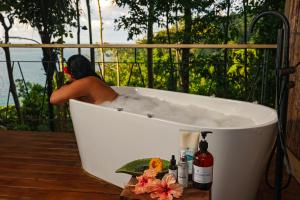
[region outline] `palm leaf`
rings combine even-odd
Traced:
[[[115,171],[117,173],[125,173],[134,176],[138,176],[143,174],[144,170],[148,169],[149,167],[149,163],[151,159],[152,158],[146,158],[144,159],[140,159],[132,161],[126,164],[120,168]],[[158,176],[160,176],[166,173],[167,173],[169,165],[169,161],[165,160],[161,160],[163,161],[163,171],[158,173]]]

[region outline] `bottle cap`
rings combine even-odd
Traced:
[[[206,152],[208,148],[208,144],[206,140],[205,139],[208,133],[209,134],[213,132],[210,131],[201,131],[201,135],[203,139],[204,140],[201,140],[199,144],[199,148],[201,152]]]
[[[176,162],[175,155],[172,155],[170,162],[171,165],[176,165]]]
[[[180,161],[185,162],[186,162],[186,154],[185,150],[181,150],[180,153]]]
[[[205,139],[207,135],[207,134],[211,134],[213,132],[209,131],[201,131],[201,135],[204,140],[205,140]]]

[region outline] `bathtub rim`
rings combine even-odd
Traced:
[[[132,116],[146,118],[150,120],[155,120],[166,123],[179,125],[182,126],[186,127],[185,129],[193,130],[197,131],[204,130],[223,130],[230,131],[228,130],[236,131],[247,130],[269,126],[275,124],[277,124],[278,120],[276,111],[273,109],[259,104],[255,104],[255,106],[258,106],[268,110],[269,112],[274,114],[274,116],[272,120],[268,120],[267,122],[253,125],[254,126],[236,127],[203,127],[177,122],[156,118],[155,117],[151,118],[148,117],[144,115],[133,113],[132,113],[125,111],[119,111],[115,109],[103,106],[100,105],[102,104],[94,104],[81,101],[74,99],[70,99],[69,102],[69,106],[74,103],[92,107],[109,111],[118,112],[121,114],[126,114]],[[248,104],[253,105],[253,103],[249,102],[234,100],[221,98],[198,95],[194,95],[196,96],[200,96],[207,99],[212,98],[217,98],[218,100],[232,102],[244,103]],[[141,88],[139,89],[143,89],[145,88]],[[123,87],[118,87],[121,88]],[[165,91],[168,92],[170,91]]]
[[[136,87],[126,86],[112,86],[112,89],[120,89],[125,88],[133,90],[137,92],[138,93],[139,90],[145,90],[145,91],[149,90],[156,91],[164,93],[164,92],[173,93],[179,93],[196,97],[200,97],[204,99],[209,100],[213,99],[219,101],[243,104],[248,105],[259,107],[266,110],[268,112],[269,112],[275,116],[271,116],[270,119],[273,118],[267,122],[263,123],[259,123],[259,125],[252,126],[248,126],[244,128],[238,127],[234,128],[226,127],[214,128],[212,129],[221,130],[231,129],[234,130],[242,130],[246,129],[257,128],[267,126],[269,125],[278,123],[278,116],[277,111],[273,108],[260,104],[253,102],[232,99],[220,98],[222,97],[208,96],[195,94],[176,92],[178,91],[171,91],[159,89],[151,88]],[[198,126],[192,125],[178,122],[168,121],[170,120],[158,119],[166,122],[170,122],[178,124],[185,125],[193,127],[200,127]],[[143,95],[141,96],[144,96],[153,97],[148,95]],[[105,106],[98,105],[103,108]],[[134,113],[127,112],[127,113],[134,114]],[[144,115],[141,115],[137,114],[137,115],[142,116]],[[125,112],[127,111],[123,111],[121,112]],[[140,95],[142,94],[137,94],[139,95]]]

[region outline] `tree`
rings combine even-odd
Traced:
[[[38,30],[41,40],[42,44],[49,44],[60,41],[63,35],[72,37],[72,33],[66,29],[77,24],[73,21],[76,15],[76,11],[74,7],[73,0],[64,0],[66,1],[56,0],[49,1],[43,0],[16,0],[14,6],[15,16],[19,19],[21,23],[30,24],[34,28]],[[42,60],[44,69],[46,73],[47,89],[47,96],[50,98],[53,88],[52,82],[54,73],[56,71],[57,53],[52,49],[46,48],[42,48],[43,54],[43,58]],[[53,107],[48,101],[49,123],[50,129],[54,131],[54,125],[53,121],[54,115]]]
[[[11,6],[16,2],[9,0],[7,1],[2,1],[0,4],[0,23],[1,23],[3,28],[4,28],[5,37],[4,41],[5,43],[9,43],[9,32],[13,25],[14,21],[13,7]],[[9,91],[10,91],[12,95],[14,100],[15,106],[19,120],[22,121],[22,117],[20,109],[20,105],[17,92],[15,83],[14,81],[13,70],[11,62],[10,49],[6,47],[3,48],[3,49],[5,53],[7,68],[7,69],[10,85]],[[4,19],[6,18],[7,20]]]
[[[100,28],[100,44],[104,44],[103,37],[103,24],[102,13],[100,0],[97,0],[98,4],[98,12],[99,16]],[[103,67],[102,68],[102,75],[105,80],[105,68],[104,64],[105,62],[104,49],[102,48],[100,48],[100,52],[101,62]]]
[[[86,0],[87,11],[88,17],[88,22],[89,32],[89,36],[90,44],[93,44],[92,33],[91,17],[90,4],[90,0]],[[90,48],[90,54],[91,64],[93,68],[94,70],[95,68],[95,53],[93,48]]]
[[[76,8],[76,13],[77,29],[77,44],[80,44],[80,28],[81,30],[80,21],[80,11],[79,6],[80,0],[76,0],[75,4]],[[78,48],[78,54],[81,54],[81,48]]]
[[[192,42],[192,35],[193,19],[192,15],[193,11],[197,12],[198,13],[205,14],[207,13],[209,9],[208,10],[209,6],[215,1],[209,0],[200,1],[194,0],[177,0],[178,8],[183,15],[184,29],[182,43],[185,44],[191,44]],[[190,53],[190,49],[186,48],[182,49],[182,64],[180,68],[180,73],[182,81],[182,88],[184,92],[188,92],[189,90],[189,77]]]
[[[184,22],[183,44],[191,44],[191,40],[192,20],[192,0],[179,0],[178,4],[179,3],[182,7],[182,11],[184,16],[183,18]],[[188,93],[189,91],[189,65],[190,53],[190,49],[186,48],[182,49],[182,63],[180,67],[180,73],[182,80],[182,88],[184,92]]]
[[[115,19],[115,23],[117,23],[117,28],[118,30],[122,28],[128,31],[128,40],[134,39],[132,38],[145,32],[147,33],[147,44],[153,44],[153,28],[154,24],[157,20],[157,13],[158,5],[159,1],[157,0],[114,0],[117,6],[122,7],[128,6],[129,10],[128,15],[124,15],[117,19]],[[148,80],[148,87],[152,89],[154,85],[153,76],[153,49],[149,48],[147,50],[147,58]]]
[[[172,12],[176,11],[175,1],[173,0],[160,0],[161,5],[159,11],[161,12],[160,15],[165,17],[165,23],[164,25],[166,29],[167,37],[167,43],[169,44],[173,43],[171,41],[171,38],[170,25],[174,24],[176,19],[176,16],[172,16]],[[169,71],[170,77],[168,83],[168,90],[175,91],[177,86],[176,83],[175,72],[175,68],[173,60],[172,49],[170,48],[168,49],[169,55]],[[162,24],[162,22],[159,23]]]
[[[230,14],[231,4],[231,0],[227,0],[225,1],[226,13],[226,21],[224,27],[224,44],[227,44],[229,40],[229,28],[231,19]],[[223,80],[219,86],[223,85],[225,87],[219,87],[222,88],[224,90],[223,94],[227,95],[227,78],[226,80],[227,75],[228,57],[228,51],[227,47],[224,51],[224,61],[223,74]],[[222,77],[222,76],[218,76],[221,77]]]

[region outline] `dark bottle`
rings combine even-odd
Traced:
[[[213,175],[213,164],[214,160],[212,154],[207,151],[208,147],[208,143],[205,139],[208,133],[213,133],[209,131],[203,131],[201,132],[202,138],[199,144],[199,151],[195,153],[193,164],[193,187],[199,189],[205,190],[209,190],[210,189],[212,185]]]
[[[173,154],[170,161],[169,170],[168,168],[168,173],[173,175],[176,180],[177,180],[178,168],[177,163],[176,165],[176,160],[174,155]]]

